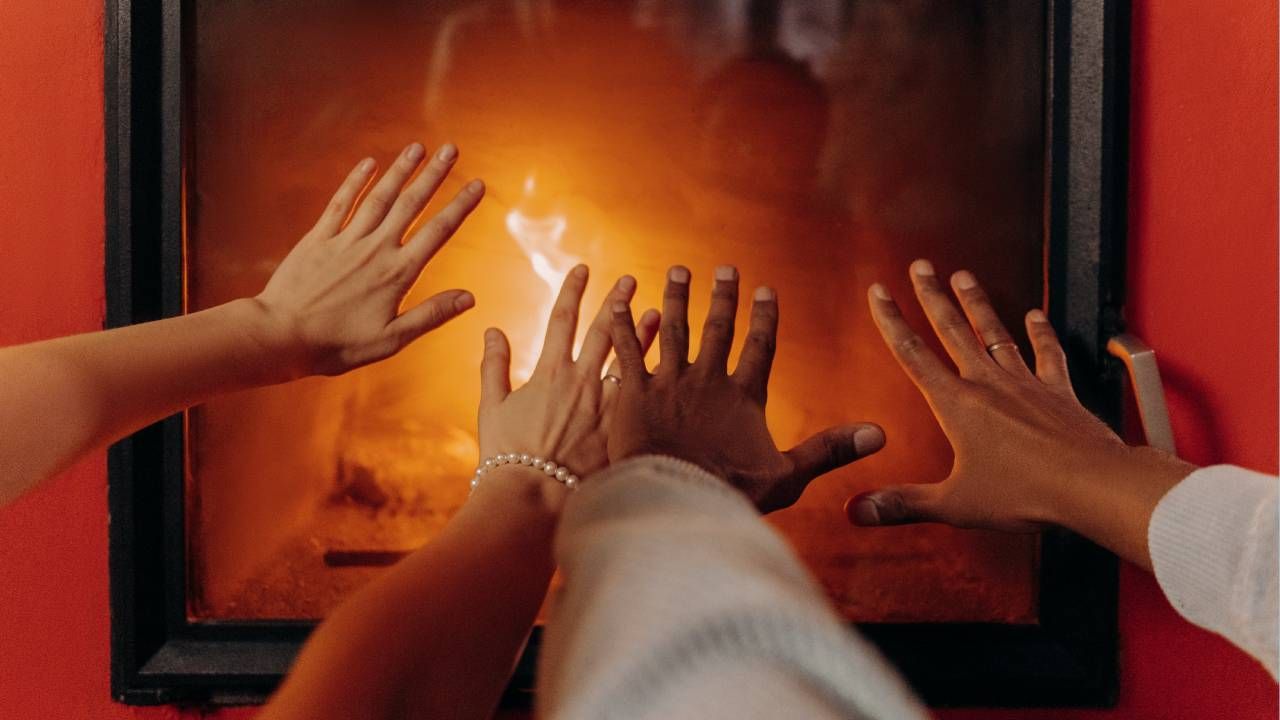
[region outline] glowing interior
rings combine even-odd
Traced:
[[[782,322],[767,417],[781,447],[835,422],[869,419],[886,426],[890,444],[881,454],[816,481],[797,506],[770,518],[796,546],[849,618],[868,621],[1035,621],[1037,539],[926,526],[875,530],[851,529],[841,509],[848,495],[887,482],[940,480],[951,468],[950,449],[924,403],[884,350],[865,310],[865,288],[877,278],[906,300],[905,264],[926,255],[946,271],[968,266],[979,274],[1011,326],[1043,297],[1042,10],[1037,3],[876,2],[573,2],[537,0],[366,3],[353,0],[224,3],[200,1],[187,37],[194,68],[187,93],[187,277],[191,310],[256,293],[356,159],[373,152],[384,162],[409,140],[458,142],[463,156],[442,197],[477,175],[490,186],[485,203],[425,272],[408,303],[452,286],[471,289],[478,308],[386,362],[336,378],[312,379],[217,400],[190,412],[187,444],[190,613],[198,619],[317,618],[392,561],[428,541],[463,503],[477,454],[475,423],[482,330],[496,324],[512,338],[517,382],[532,368],[555,287],[574,262],[590,264],[589,312],[619,273],[639,278],[638,310],[659,304],[665,268],[679,261],[694,270],[695,339],[712,267],[729,261],[739,266],[746,289],[768,283],[779,292]],[[926,327],[909,302],[908,319]]]

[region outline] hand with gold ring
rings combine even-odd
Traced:
[[[961,305],[958,310],[927,260],[917,260],[909,272],[919,302],[956,370],[950,369],[906,323],[898,306],[880,283],[869,290],[870,310],[887,346],[930,405],[956,453],[951,475],[939,483],[888,486],[851,499],[845,508],[851,521],[860,525],[892,525],[917,522],[942,522],[958,526],[1030,532],[1046,524],[1063,525],[1087,536],[1133,562],[1150,567],[1145,535],[1151,512],[1165,492],[1195,468],[1170,455],[1147,447],[1130,447],[1079,402],[1071,385],[1065,354],[1045,313],[1037,309],[1026,314],[1026,330],[1035,354],[1035,372],[1031,371],[974,275],[964,270],[951,276],[951,289]]]

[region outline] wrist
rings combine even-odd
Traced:
[[[495,501],[516,509],[553,517],[558,515],[571,491],[561,482],[541,470],[521,464],[510,464],[495,467],[486,471],[473,488],[472,501],[481,503]]]
[[[1060,488],[1047,521],[1084,535],[1128,559],[1144,565],[1146,529],[1156,506],[1168,491],[1196,470],[1195,466],[1156,448],[1118,444],[1117,448],[1101,457],[1094,457],[1077,473],[1061,477],[1054,485]]]
[[[292,323],[258,297],[238,299],[223,306],[231,313],[238,328],[252,344],[259,357],[259,365],[265,369],[267,377],[264,384],[273,384],[299,379],[313,374],[309,354]]]

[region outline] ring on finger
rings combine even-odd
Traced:
[[[1016,343],[1007,341],[1002,341],[991,344],[986,347],[987,353],[993,355],[998,350],[1006,348],[1010,348],[1017,352],[1018,347]]]
[[[605,382],[611,382],[616,385],[620,387],[622,382],[620,377],[612,374],[607,374],[601,379]]]

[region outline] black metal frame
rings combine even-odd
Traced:
[[[1129,3],[1125,0],[1048,0],[1046,24],[1046,226],[1050,317],[1065,339],[1081,395],[1096,413],[1115,424],[1119,417],[1121,374],[1105,353],[1106,340],[1121,329],[1127,154]],[[188,703],[233,704],[261,701],[279,681],[313,625],[303,622],[191,622],[187,621],[183,495],[183,418],[178,414],[113,445],[109,453],[112,694],[119,701],[134,704]],[[181,182],[183,57],[182,0],[106,0],[106,324],[115,327],[179,314],[183,311]],[[874,624],[861,626],[931,705],[1104,706],[1114,703],[1117,687],[1117,563],[1113,556],[1070,532],[1051,530],[1042,535],[1040,623],[1032,627],[991,624]],[[527,700],[533,684],[533,650],[518,669],[508,697]]]

